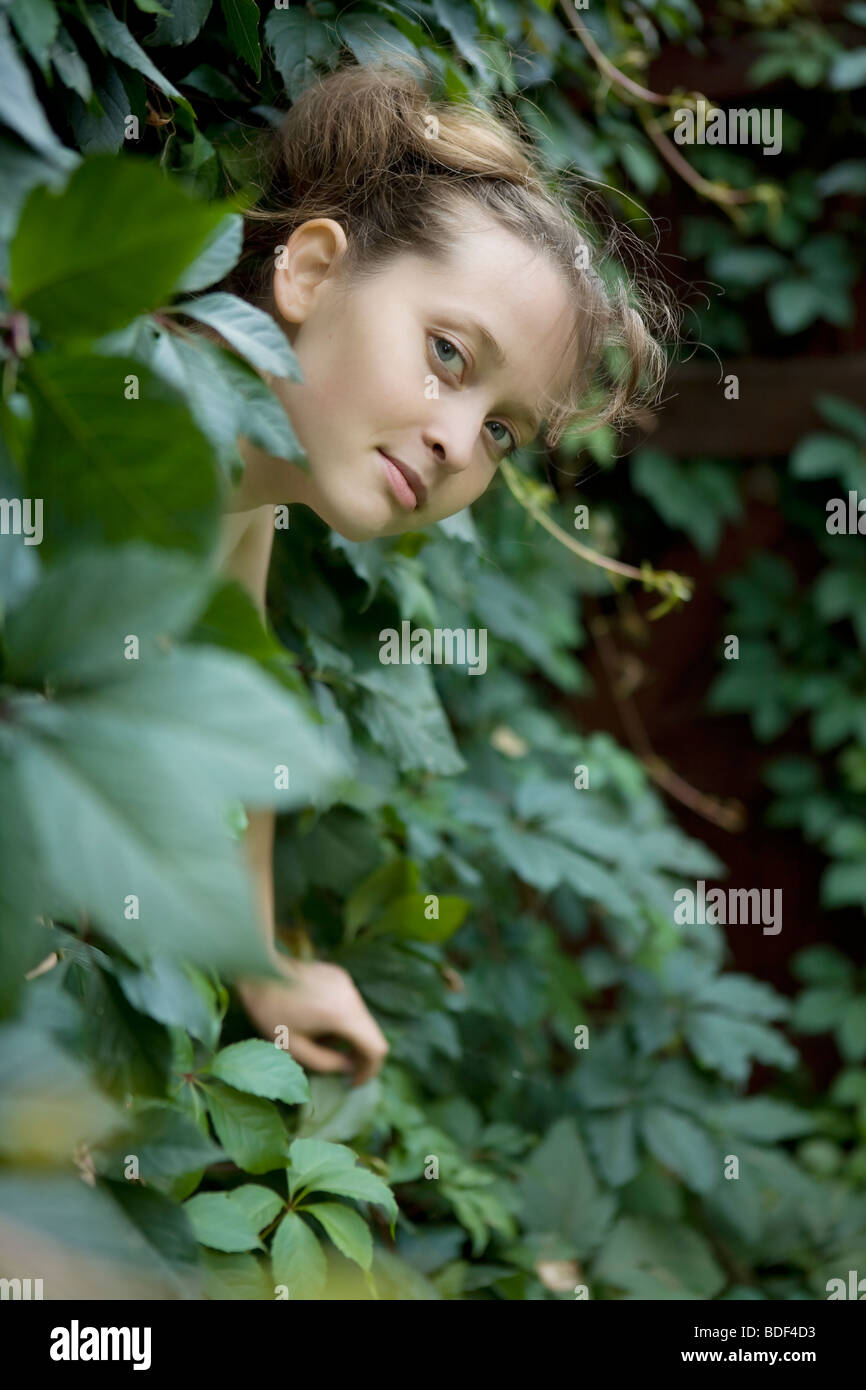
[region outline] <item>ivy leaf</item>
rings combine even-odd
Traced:
[[[190,301],[184,301],[174,306],[174,311],[186,314],[214,328],[245,358],[255,367],[276,376],[302,381],[299,365],[286,336],[268,314],[234,295],[221,292],[216,292]]]
[[[243,1214],[246,1220],[255,1232],[259,1232],[271,1223],[285,1204],[278,1194],[261,1185],[247,1183],[232,1190],[228,1195],[230,1200]]]
[[[123,1111],[94,1086],[84,1067],[42,1030],[19,1023],[10,1023],[0,1029],[0,1149],[5,1159],[24,1165],[42,1162],[62,1162],[79,1142],[97,1143],[124,1123]]]
[[[238,1091],[222,1083],[207,1083],[205,1099],[218,1139],[232,1160],[247,1172],[255,1174],[267,1173],[285,1165],[287,1153],[287,1135],[279,1112],[270,1101]]]
[[[437,21],[450,35],[459,53],[483,78],[487,76],[487,65],[483,52],[479,46],[480,37],[474,10],[457,0],[433,0],[432,7]]]
[[[226,22],[229,42],[235,53],[253,69],[258,81],[261,76],[261,48],[258,31],[259,19],[259,7],[255,0],[221,0],[222,9]]]
[[[366,693],[357,712],[373,739],[396,760],[399,767],[405,770],[418,769],[449,775],[465,770],[465,763],[457,748],[443,708],[438,697],[428,667],[415,665],[401,666],[381,666],[358,673],[357,684]]]
[[[770,1097],[754,1096],[720,1103],[711,1107],[705,1116],[708,1121],[752,1140],[764,1143],[774,1143],[814,1132],[817,1122],[808,1112],[785,1102]]]
[[[414,59],[418,57],[415,47],[403,34],[380,15],[352,10],[341,14],[337,26],[341,41],[348,47],[360,65],[374,65],[382,60],[383,50],[387,50],[389,60],[393,63],[398,63],[401,54]]]
[[[861,995],[850,999],[845,1006],[837,1026],[837,1037],[841,1054],[847,1062],[861,1061],[866,1056],[866,996]]]
[[[316,1203],[301,1206],[300,1210],[304,1210],[319,1221],[334,1244],[344,1256],[353,1261],[366,1271],[371,1270],[373,1254],[373,1244],[370,1230],[363,1218],[353,1209],[338,1203]]]
[[[230,1253],[216,1252],[205,1247],[201,1251],[205,1272],[205,1298],[216,1301],[270,1301],[274,1295],[269,1271],[264,1260],[244,1252]]]
[[[301,1067],[286,1051],[262,1039],[249,1039],[223,1048],[209,1064],[207,1070],[238,1090],[291,1104],[306,1102],[310,1100],[309,1083]]]
[[[193,117],[195,113],[190,103],[156,67],[134,38],[125,24],[114,16],[108,7],[87,7],[81,13],[101,49],[141,74],[164,94],[174,100]]]
[[[227,215],[213,230],[195,260],[185,269],[174,287],[175,292],[193,292],[201,290],[221,279],[236,265],[241,253],[243,237],[243,219],[241,215],[232,213]]]
[[[12,0],[7,12],[22,44],[38,67],[45,73],[48,65],[50,49],[56,38],[60,22],[58,12],[52,0]]]
[[[16,306],[39,320],[43,332],[50,337],[92,338],[124,326],[136,314],[156,307],[169,295],[180,274],[224,216],[224,209],[193,200],[182,188],[145,162],[100,155],[84,162],[72,175],[60,195],[39,187],[28,198],[10,249],[10,296]]]
[[[28,360],[24,380],[34,406],[35,423],[26,463],[26,476],[34,496],[44,498],[44,550],[49,556],[73,546],[115,544],[135,539],[168,549],[203,553],[211,548],[219,514],[219,482],[205,442],[185,409],[158,379],[134,361],[45,353]],[[138,382],[139,401],[125,399],[125,381]]]
[[[161,0],[165,7],[157,19],[157,23],[152,35],[146,42],[151,46],[167,44],[173,46],[188,44],[197,37],[207,19],[211,9],[212,0]]]
[[[5,16],[0,13],[0,121],[12,129],[28,144],[60,168],[69,168],[78,163],[78,156],[64,147],[49,125],[33,86],[29,71],[19,56]]]
[[[717,1184],[721,1170],[717,1150],[704,1129],[688,1117],[667,1107],[647,1106],[641,1117],[641,1132],[648,1149],[660,1163],[676,1172],[691,1189],[697,1192],[707,1192]]]
[[[189,1116],[169,1105],[150,1105],[136,1116],[132,1130],[124,1135],[121,1143],[115,1141],[107,1150],[104,1146],[96,1155],[98,1172],[118,1180],[123,1178],[128,1155],[134,1155],[138,1160],[140,1178],[146,1183],[161,1179],[171,1179],[199,1171],[225,1157],[221,1149],[204,1134]]]
[[[276,1229],[271,1248],[272,1265],[275,1284],[286,1286],[290,1300],[316,1300],[324,1290],[327,1274],[326,1260],[320,1244],[313,1232],[301,1216],[294,1212],[288,1212]]]
[[[183,1206],[196,1237],[202,1244],[217,1250],[229,1252],[239,1252],[262,1247],[255,1228],[240,1204],[232,1201],[232,1195],[224,1192],[198,1194],[188,1199]]]
[[[85,104],[90,101],[93,90],[90,73],[74,41],[66,29],[61,28],[50,52],[51,63],[64,86],[75,92]]]
[[[353,1151],[345,1146],[315,1139],[294,1139],[289,1150],[290,1161],[289,1178],[292,1192],[324,1191],[335,1195],[346,1196],[383,1206],[393,1221],[398,1213],[393,1195],[385,1182],[367,1169],[357,1165],[357,1157]]]
[[[118,964],[114,969],[119,984],[129,1002],[140,1012],[170,1027],[180,1027],[210,1047],[215,1046],[218,1040],[221,1018],[217,1007],[216,992],[206,977],[187,962],[177,962],[165,957],[156,956],[147,968],[133,970]]]
[[[274,63],[283,80],[288,97],[294,102],[313,78],[318,66],[334,67],[339,56],[339,47],[331,31],[321,19],[300,8],[271,10],[265,21],[265,34],[274,56]]]
[[[618,1221],[595,1262],[593,1272],[596,1280],[623,1290],[633,1299],[672,1300],[704,1300],[714,1298],[725,1285],[725,1275],[717,1263],[706,1240],[694,1230],[682,1224],[647,1216],[624,1216]]]
[[[7,678],[27,686],[47,682],[55,689],[130,673],[130,662],[124,656],[127,633],[135,633],[139,644],[139,659],[156,652],[157,640],[184,632],[203,607],[211,581],[206,571],[191,557],[134,542],[111,550],[78,549],[45,571],[20,604],[7,616]]]
[[[783,1037],[765,1025],[713,1011],[687,1013],[684,1026],[686,1040],[700,1062],[731,1081],[744,1082],[748,1080],[753,1059],[768,1065],[790,1070],[798,1063],[798,1053]]]
[[[603,1241],[616,1210],[616,1200],[602,1189],[594,1174],[575,1123],[568,1117],[556,1121],[525,1163],[518,1187],[522,1199],[525,1224],[530,1232],[555,1234],[564,1239],[578,1259],[590,1255]]]
[[[847,91],[866,86],[866,46],[839,52],[832,64],[828,76],[828,81],[831,89]]]

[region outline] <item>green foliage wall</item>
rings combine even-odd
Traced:
[[[266,128],[314,75],[340,58],[421,52],[449,96],[509,94],[561,169],[572,162],[609,185],[612,209],[626,219],[670,177],[636,107],[605,83],[564,15],[532,0],[264,7],[251,0],[146,0],[120,5],[18,0],[0,6],[0,165],[10,196],[3,213],[4,381],[0,493],[44,500],[42,544],[0,536],[0,943],[0,1274],[23,1277],[31,1248],[73,1251],[78,1295],[140,1297],[504,1299],[613,1298],[823,1298],[826,1279],[866,1261],[864,979],[841,954],[816,946],[798,964],[806,988],[794,1005],[761,981],[730,971],[719,926],[674,927],[671,902],[681,880],[723,876],[717,856],[681,832],[636,758],[604,734],[577,731],[552,711],[551,693],[584,689],[582,603],[608,583],[542,532],[499,485],[469,514],[394,541],[352,545],[297,508],[275,548],[267,630],[240,589],[215,575],[219,507],[239,469],[238,433],[279,455],[293,452],[292,433],[253,368],[296,376],[294,355],[267,318],[217,288],[240,254],[240,208],[257,172],[250,127]],[[863,903],[863,551],[826,545],[810,479],[863,484],[864,416],[827,401],[828,435],[802,441],[785,476],[785,504],[827,555],[804,595],[787,567],[767,556],[730,585],[744,659],[716,685],[714,708],[749,712],[758,738],[772,740],[800,710],[812,711],[815,753],[838,750],[830,784],[819,758],[779,761],[772,771],[779,823],[799,826],[830,855],[826,904]],[[286,1053],[254,1037],[229,988],[234,974],[260,966],[242,854],[243,803],[278,807],[277,918],[351,972],[392,1044],[383,1077],[353,1091],[337,1078],[305,1075]],[[692,247],[743,301],[762,294],[777,332],[796,334],[816,318],[847,322],[857,222],[813,237],[823,200],[863,185],[863,161],[798,176],[782,198],[767,191],[727,219],[723,191],[755,187],[751,156],[704,148],[693,155],[711,193],[697,205]],[[633,493],[711,552],[739,502],[726,461],[648,462],[631,462]],[[804,60],[798,18],[764,36],[763,78],[783,72],[844,102],[866,78],[863,61],[822,28]],[[488,674],[379,664],[378,633],[402,622],[489,631]],[[586,20],[611,61],[700,32],[701,13],[685,1],[595,11]],[[797,1033],[833,1029],[847,1064],[828,1102],[816,1102],[796,1047]],[[746,351],[746,316],[733,307],[700,327],[710,347]],[[180,314],[217,327],[239,355],[167,330]],[[773,1070],[771,1088],[747,1094],[755,1062]],[[592,92],[592,113],[579,115],[560,89]],[[699,498],[677,514],[671,477]],[[290,764],[290,789],[274,792],[273,766]],[[770,8],[742,7],[760,33]],[[575,790],[576,765],[591,768],[591,788]],[[53,950],[55,968],[23,980]],[[589,441],[602,465],[610,440]]]

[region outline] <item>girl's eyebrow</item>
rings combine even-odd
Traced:
[[[498,342],[484,324],[472,316],[462,313],[455,315],[449,315],[452,321],[450,326],[457,328],[464,326],[474,332],[497,366],[505,366],[506,356]],[[530,427],[534,436],[540,428],[542,417],[528,407],[515,402],[512,408],[523,417]]]

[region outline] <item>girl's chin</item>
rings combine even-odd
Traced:
[[[412,528],[410,514],[397,514],[397,508],[391,505],[386,497],[371,490],[364,495],[349,499],[328,497],[321,500],[321,505],[314,507],[322,520],[341,536],[350,541],[359,542],[397,534]]]

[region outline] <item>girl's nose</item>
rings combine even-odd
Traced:
[[[423,432],[424,445],[430,449],[437,462],[453,472],[458,472],[468,468],[472,461],[474,441],[477,435],[472,424],[468,421],[452,421],[449,426],[442,420],[430,424]]]

